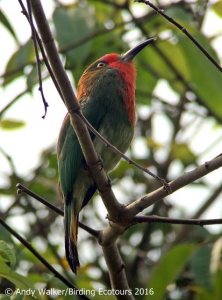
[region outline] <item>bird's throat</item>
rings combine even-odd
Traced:
[[[125,63],[120,62],[116,62],[114,66],[115,68],[119,70],[119,75],[122,83],[122,87],[121,92],[128,117],[129,121],[134,125],[135,125],[135,89],[136,73],[136,69],[133,62]]]

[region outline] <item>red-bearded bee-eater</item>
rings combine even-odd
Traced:
[[[79,80],[77,98],[84,115],[94,128],[107,140],[116,147],[123,153],[127,150],[133,137],[135,124],[135,87],[136,71],[133,60],[134,58],[142,49],[156,39],[152,38],[131,49],[123,55],[119,55],[114,53],[106,55],[90,65],[85,71]],[[76,135],[71,125],[69,114],[67,114],[62,125],[58,141],[58,154],[59,174],[60,180],[59,187],[64,203],[65,251],[66,249],[66,257],[73,272],[76,273],[79,266],[77,247],[78,220],[80,211],[91,199],[97,188],[87,169],[82,151]],[[105,146],[103,142],[92,134],[91,135],[96,151],[102,158],[104,170],[108,173],[114,168],[121,158]]]

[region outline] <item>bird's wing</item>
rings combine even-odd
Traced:
[[[79,169],[84,158],[81,148],[76,135],[70,123],[70,119],[68,114],[67,114],[60,132],[58,143],[58,154],[59,170],[61,190],[67,202],[72,194],[73,188]],[[100,105],[100,102],[93,99],[83,99],[80,103],[83,113],[87,119],[96,130],[99,130],[100,124],[101,124],[106,112],[104,107]],[[95,135],[91,135],[93,140]]]
[[[70,119],[68,114],[67,114],[63,123],[60,133],[58,143],[58,156],[59,172],[60,182],[62,193],[66,200],[72,194],[73,184],[77,175],[78,171],[80,167],[83,156],[77,137],[70,123]]]

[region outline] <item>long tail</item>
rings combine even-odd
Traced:
[[[69,201],[69,203],[65,204],[64,215],[65,238],[65,244],[66,258],[70,266],[70,267],[75,274],[77,274],[77,269],[80,265],[78,258],[77,245],[78,225],[78,214],[75,213],[74,206],[74,201]]]

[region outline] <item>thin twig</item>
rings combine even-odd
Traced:
[[[154,216],[137,216],[132,219],[132,225],[134,225],[140,223],[161,223],[176,224],[193,225],[197,225],[201,226],[208,225],[222,224],[222,219],[205,219],[207,220],[199,219],[182,219],[184,218],[179,219],[175,218],[163,217],[152,215]]]
[[[80,290],[76,287],[68,280],[60,274],[57,270],[52,267],[52,265],[45,260],[30,244],[29,242],[28,242],[21,236],[9,226],[0,218],[0,224],[8,231],[17,239],[39,260],[44,264],[47,269],[51,271],[54,275],[56,277],[61,281],[68,287],[71,288],[76,291],[76,295],[81,299],[85,299],[89,300],[89,298],[87,296],[83,295],[78,295],[78,291]]]
[[[13,69],[9,70],[5,72],[0,75],[0,78],[4,78],[3,79],[15,74],[20,72],[23,71],[24,68],[28,65],[35,65],[36,63],[36,61],[32,61],[34,62],[26,62]],[[1,84],[4,85],[4,84],[5,83]]]
[[[24,193],[30,196],[38,201],[52,210],[58,214],[62,216],[64,216],[64,214],[63,210],[60,209],[49,202],[40,196],[36,194],[29,189],[27,188],[23,185],[19,183],[16,186],[18,190],[17,191],[18,194]],[[99,236],[99,231],[95,230],[80,222],[79,223],[79,227],[83,229],[92,235],[96,238],[100,237]]]
[[[60,47],[59,50],[60,53],[65,53],[74,49],[75,48],[80,46],[94,38],[105,34],[110,33],[115,30],[119,28],[133,23],[132,19],[128,21],[124,21],[116,24],[110,29],[104,28],[96,31],[78,40],[77,41],[65,46]],[[146,21],[153,16],[154,16],[155,12],[152,11],[141,17],[137,18],[137,22],[139,23],[145,21]],[[168,7],[167,5],[166,8]]]
[[[6,152],[1,146],[0,148],[0,153],[2,153],[2,154],[7,160],[10,166],[11,170],[13,174],[17,180],[20,180],[20,178],[17,174],[16,168],[13,160],[11,156],[8,154]]]
[[[43,46],[42,47],[42,42],[33,24],[33,27],[35,31],[35,35],[41,52],[43,60],[49,73],[56,88],[59,94],[63,101],[64,101],[62,93],[60,88],[55,77],[55,76],[49,63]],[[22,9],[22,12],[30,24],[30,22],[29,15],[22,1],[23,0],[18,0]]]
[[[222,184],[220,184],[214,191],[210,196],[194,214],[191,218],[192,219],[197,219],[213,204],[218,197],[222,191]],[[175,238],[172,243],[168,246],[169,248],[181,242],[184,238],[184,236],[187,232],[187,228],[183,226],[182,227],[177,233]]]
[[[191,171],[184,174],[178,178],[169,183],[173,192],[174,192],[183,187],[199,179],[213,171],[221,167],[222,167],[222,154],[211,160]],[[160,188],[138,199],[125,207],[124,209],[126,213],[122,215],[122,222],[124,217],[128,218],[124,221],[129,221],[141,211],[168,196],[166,192],[163,188]]]
[[[139,3],[143,3],[149,6],[154,9],[157,13],[161,15],[166,19],[173,24],[183,32],[198,48],[211,62],[220,72],[222,72],[222,68],[211,55],[207,52],[193,36],[188,32],[186,28],[185,28],[172,18],[165,14],[163,9],[160,9],[158,8],[152,3],[148,0],[134,0],[134,1]]]
[[[104,143],[106,147],[110,149],[128,162],[128,163],[133,165],[140,169],[154,178],[162,183],[164,187],[168,194],[172,193],[169,185],[166,181],[165,179],[161,178],[150,171],[149,169],[142,166],[132,160],[114,146],[110,143],[97,131],[94,128],[88,121],[83,114],[82,111],[78,110],[77,113],[79,116],[83,121],[91,132],[92,132]]]
[[[41,94],[43,103],[44,105],[45,112],[43,116],[41,117],[44,119],[46,115],[47,111],[48,104],[46,101],[43,90],[42,82],[41,65],[40,59],[39,57],[37,41],[36,36],[36,31],[34,27],[32,16],[31,6],[30,4],[30,0],[27,0],[27,5],[29,14],[29,18],[32,35],[34,45],[36,60],[37,68],[39,83],[39,90]]]
[[[2,109],[0,112],[0,119],[4,113],[14,104],[17,100],[28,92],[28,89],[27,89],[18,94],[15,98],[10,101],[12,102],[10,102],[3,108]]]

